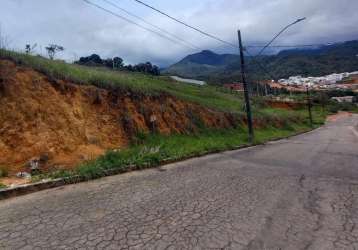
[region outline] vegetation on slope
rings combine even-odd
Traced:
[[[99,88],[92,85],[80,85],[65,81],[55,79],[51,79],[29,67],[20,66],[9,60],[0,60],[0,165],[10,165],[12,172],[26,170],[24,166],[28,161],[34,158],[47,159],[42,161],[42,168],[53,168],[58,164],[62,168],[74,165],[86,159],[97,157],[109,149],[126,147],[132,138],[138,132],[157,132],[162,134],[183,133],[190,133],[200,128],[234,128],[237,124],[238,116],[230,113],[216,111],[194,103],[184,101],[164,93],[153,96],[117,89],[112,90]]]
[[[101,68],[90,68],[58,61],[52,61],[41,57],[31,56],[9,51],[1,51],[0,56],[13,61],[18,65],[24,65],[43,73],[48,77],[56,82],[60,79],[64,81],[73,82],[79,85],[93,85],[109,91],[121,89],[120,93],[126,97],[126,93],[136,93],[143,97],[159,98],[165,93],[186,101],[193,102],[210,108],[227,112],[235,112],[238,119],[237,128],[210,128],[203,126],[198,126],[199,129],[194,130],[189,133],[174,133],[165,135],[154,132],[136,130],[136,136],[131,141],[129,147],[110,151],[98,159],[86,162],[73,170],[60,171],[50,175],[54,177],[58,176],[79,175],[89,179],[105,175],[107,170],[114,169],[125,170],[134,168],[142,168],[156,166],[164,162],[171,161],[223,150],[232,149],[238,146],[247,144],[246,126],[243,111],[242,98],[235,94],[220,92],[216,88],[208,86],[201,87],[173,82],[169,79],[164,77],[155,77],[143,74],[112,71]],[[254,116],[256,132],[256,144],[267,140],[285,136],[310,129],[307,117],[307,112],[303,110],[284,110],[268,108],[262,101],[254,100]],[[324,113],[315,112],[316,122],[320,124],[324,119]],[[70,93],[66,93],[66,97],[71,97]],[[195,116],[191,119],[197,120]]]
[[[54,178],[76,176],[86,180],[98,178],[113,173],[117,173],[140,169],[155,167],[165,163],[181,160],[191,157],[201,156],[206,154],[228,150],[236,149],[241,146],[245,146],[249,145],[247,131],[241,127],[237,129],[217,130],[203,130],[195,134],[186,135],[184,134],[176,134],[169,136],[165,136],[156,134],[152,135],[138,135],[138,143],[119,151],[109,151],[104,155],[95,160],[86,162],[80,165],[75,169],[71,171],[61,171],[37,177],[35,181],[40,178]],[[280,129],[270,126],[256,130],[255,144],[262,143],[274,139],[286,137],[301,132],[309,131],[311,128],[307,122],[292,124],[286,127]],[[322,123],[316,123],[316,126]]]
[[[42,57],[28,55],[10,51],[0,50],[0,58],[4,58],[13,60],[19,65],[24,65],[32,68],[54,79],[58,79],[86,85],[91,84],[101,88],[112,89],[119,89],[147,95],[160,95],[163,91],[183,100],[197,103],[204,106],[214,108],[218,110],[236,112],[242,108],[242,101],[234,95],[228,93],[218,92],[213,86],[200,86],[178,83],[166,77],[157,77],[140,73],[136,73],[123,71],[113,71],[102,68],[96,68],[70,64],[60,61],[52,61]]]

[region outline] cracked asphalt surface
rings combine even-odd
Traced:
[[[267,249],[358,249],[358,136],[355,128],[358,124],[358,115],[327,124],[314,132],[252,148],[212,155],[154,169],[105,178],[100,180],[48,190],[0,202],[0,249]]]

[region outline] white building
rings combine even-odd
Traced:
[[[354,99],[354,96],[345,96],[343,97],[332,97],[331,99],[336,101],[340,103],[344,103],[345,102],[349,103],[353,103]]]
[[[352,75],[358,75],[358,71],[357,71],[349,73],[347,72],[336,74],[338,73],[331,74],[326,76],[318,77],[308,77],[296,76],[292,76],[287,79],[280,79],[279,82],[280,83],[284,85],[310,86],[309,87],[316,85],[326,86],[335,84]]]

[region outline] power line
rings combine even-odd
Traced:
[[[147,7],[175,21],[204,35],[225,44],[235,48],[240,48],[234,44],[224,40],[218,37],[208,33],[177,19],[154,7],[139,0],[134,0],[134,1]],[[139,27],[155,34],[161,37],[171,41],[175,43],[179,42],[158,32],[150,29],[135,22],[118,14],[113,12],[87,0],[82,0],[85,2],[100,9],[117,17]],[[108,0],[102,0],[117,8],[134,17],[139,19],[149,25],[165,33],[169,34],[182,42],[187,43],[188,42],[177,36],[155,25],[148,22],[144,19],[124,9],[113,3]],[[270,46],[273,41],[281,34],[287,29],[291,26],[302,20],[300,19],[295,22],[285,27],[283,31],[282,31],[271,40],[269,44],[264,46],[254,45],[245,46],[246,48],[253,47],[257,47],[264,48],[260,51],[262,51],[268,47],[299,47],[297,46],[288,46],[284,45],[274,46]],[[250,56],[251,61],[258,65],[272,80],[276,78],[258,61],[255,58],[248,50],[244,51]],[[191,46],[185,45],[187,48],[196,49]],[[315,46],[313,45],[303,45],[306,46]]]
[[[151,9],[175,21],[204,35],[225,44],[235,48],[239,48],[240,47],[232,43],[226,41],[220,38],[193,26],[186,23],[178,19],[173,17],[166,13],[154,7],[139,0],[132,0]],[[249,53],[246,49],[246,53],[251,57],[252,62],[253,62],[259,66],[265,73],[271,77],[271,79],[276,79],[272,75],[261,63],[256,60],[254,56]],[[299,19],[294,23],[286,27],[285,26],[285,30],[297,22],[301,21],[303,21]],[[270,45],[276,38],[275,38],[268,44]],[[277,37],[282,33],[281,31],[281,33],[277,35]]]
[[[270,73],[269,70],[258,61],[256,60],[255,56],[254,56],[247,50],[245,51],[243,52],[245,52],[250,56],[250,60],[251,60],[250,64],[248,65],[249,67],[252,62],[253,62],[258,66],[259,66],[260,69],[272,79],[272,80],[277,79],[277,78]]]
[[[173,17],[166,13],[154,7],[139,0],[134,0],[134,1],[151,9],[181,24],[202,34],[213,39],[237,49],[238,47],[238,46],[230,42],[224,40],[216,36],[202,30],[186,23],[178,19]]]
[[[307,19],[305,18],[301,18],[299,19],[298,19],[294,22],[286,26],[277,34],[263,47],[262,48],[259,52],[255,57],[252,57],[253,62],[254,62],[261,67],[260,68],[264,70],[271,78],[271,79],[275,79],[277,77],[272,77],[272,74],[265,68],[267,67],[262,66],[257,60],[256,62],[256,57],[259,57],[276,39],[289,28],[294,25],[303,21]],[[251,52],[247,51],[248,54],[251,54],[249,53]]]
[[[174,43],[176,43],[180,45],[185,46],[191,49],[196,49],[186,45],[180,43],[176,40],[175,40],[156,31],[148,28],[131,20],[103,7],[88,0],[82,0],[85,2],[90,5],[91,5],[108,13],[112,15],[125,21],[141,28],[147,31],[155,34]]]
[[[83,0],[84,2],[104,11],[119,18],[128,22],[139,27],[155,34],[161,37],[171,41],[175,43],[178,43],[178,41],[172,39],[158,32],[147,28],[131,20],[120,15],[109,10],[104,8],[101,6],[89,1],[90,0]],[[254,58],[252,55],[251,56],[247,50],[246,52],[252,57],[252,61],[256,64],[273,79],[275,79],[274,78],[262,64],[256,60]],[[236,48],[238,48],[238,46],[229,43],[219,38],[217,39],[208,34],[211,38],[215,39],[227,44],[227,43]],[[202,32],[198,30],[198,32],[202,33]],[[194,48],[189,47],[189,48],[194,49]],[[133,0],[136,1],[138,0]],[[182,45],[184,44],[179,44]]]
[[[318,47],[330,45],[332,43],[328,43],[326,44],[312,44],[296,45],[271,45],[268,47],[273,48],[291,48],[308,47]],[[267,45],[249,45],[244,47],[248,48],[262,48],[266,46]]]
[[[123,8],[112,2],[108,0],[101,0],[112,6],[133,17],[138,19],[150,26],[151,26],[168,35],[196,49],[200,50],[200,48],[193,44],[172,33],[158,26],[147,21],[143,18]]]

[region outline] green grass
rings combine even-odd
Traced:
[[[99,178],[106,175],[107,171],[125,172],[129,170],[155,167],[165,163],[216,152],[235,149],[240,146],[249,145],[247,133],[246,129],[239,128],[226,130],[221,129],[217,130],[203,130],[199,133],[187,135],[183,134],[177,134],[166,136],[155,134],[149,135],[139,135],[140,144],[134,144],[127,148],[119,151],[109,151],[104,155],[95,160],[83,163],[75,169],[71,171],[62,171],[43,176],[39,176],[35,180],[43,178],[54,178],[74,176],[79,176],[86,180]],[[287,128],[279,129],[269,126],[263,129],[255,130],[255,144],[259,144],[273,139],[277,139],[285,137],[301,132],[308,131],[311,129],[308,123],[304,121],[299,124],[293,124]]]
[[[7,188],[7,186],[0,182],[0,190],[3,189]]]
[[[163,93],[167,93],[186,101],[190,101],[212,108],[224,111],[235,112],[242,110],[242,99],[235,95],[218,91],[212,86],[201,86],[179,83],[163,76],[158,77],[140,73],[121,71],[114,71],[103,68],[96,68],[70,64],[60,61],[54,61],[38,56],[33,56],[10,51],[0,50],[0,58],[5,58],[13,60],[18,64],[28,66],[54,79],[59,79],[71,81],[75,83],[84,85],[88,84],[103,88],[117,88],[126,91],[131,91],[137,93],[148,95],[158,95]]]
[[[170,94],[182,100],[192,102],[221,111],[243,114],[243,99],[242,95],[234,94],[229,92],[219,91],[213,86],[199,86],[175,82],[167,77],[158,77],[140,73],[121,71],[114,71],[103,68],[96,68],[70,64],[60,61],[54,61],[38,56],[33,56],[21,53],[10,51],[0,49],[0,58],[5,58],[13,60],[18,64],[27,66],[45,74],[50,78],[66,80],[83,85],[93,85],[103,88],[116,88],[125,91],[131,91],[135,93],[154,96],[164,93]],[[260,117],[270,113],[278,116],[282,115],[287,117],[287,112],[283,110],[276,110],[272,113],[269,108],[267,112],[258,99],[253,98],[253,107],[256,117]],[[291,110],[289,116],[293,116],[295,112]]]

